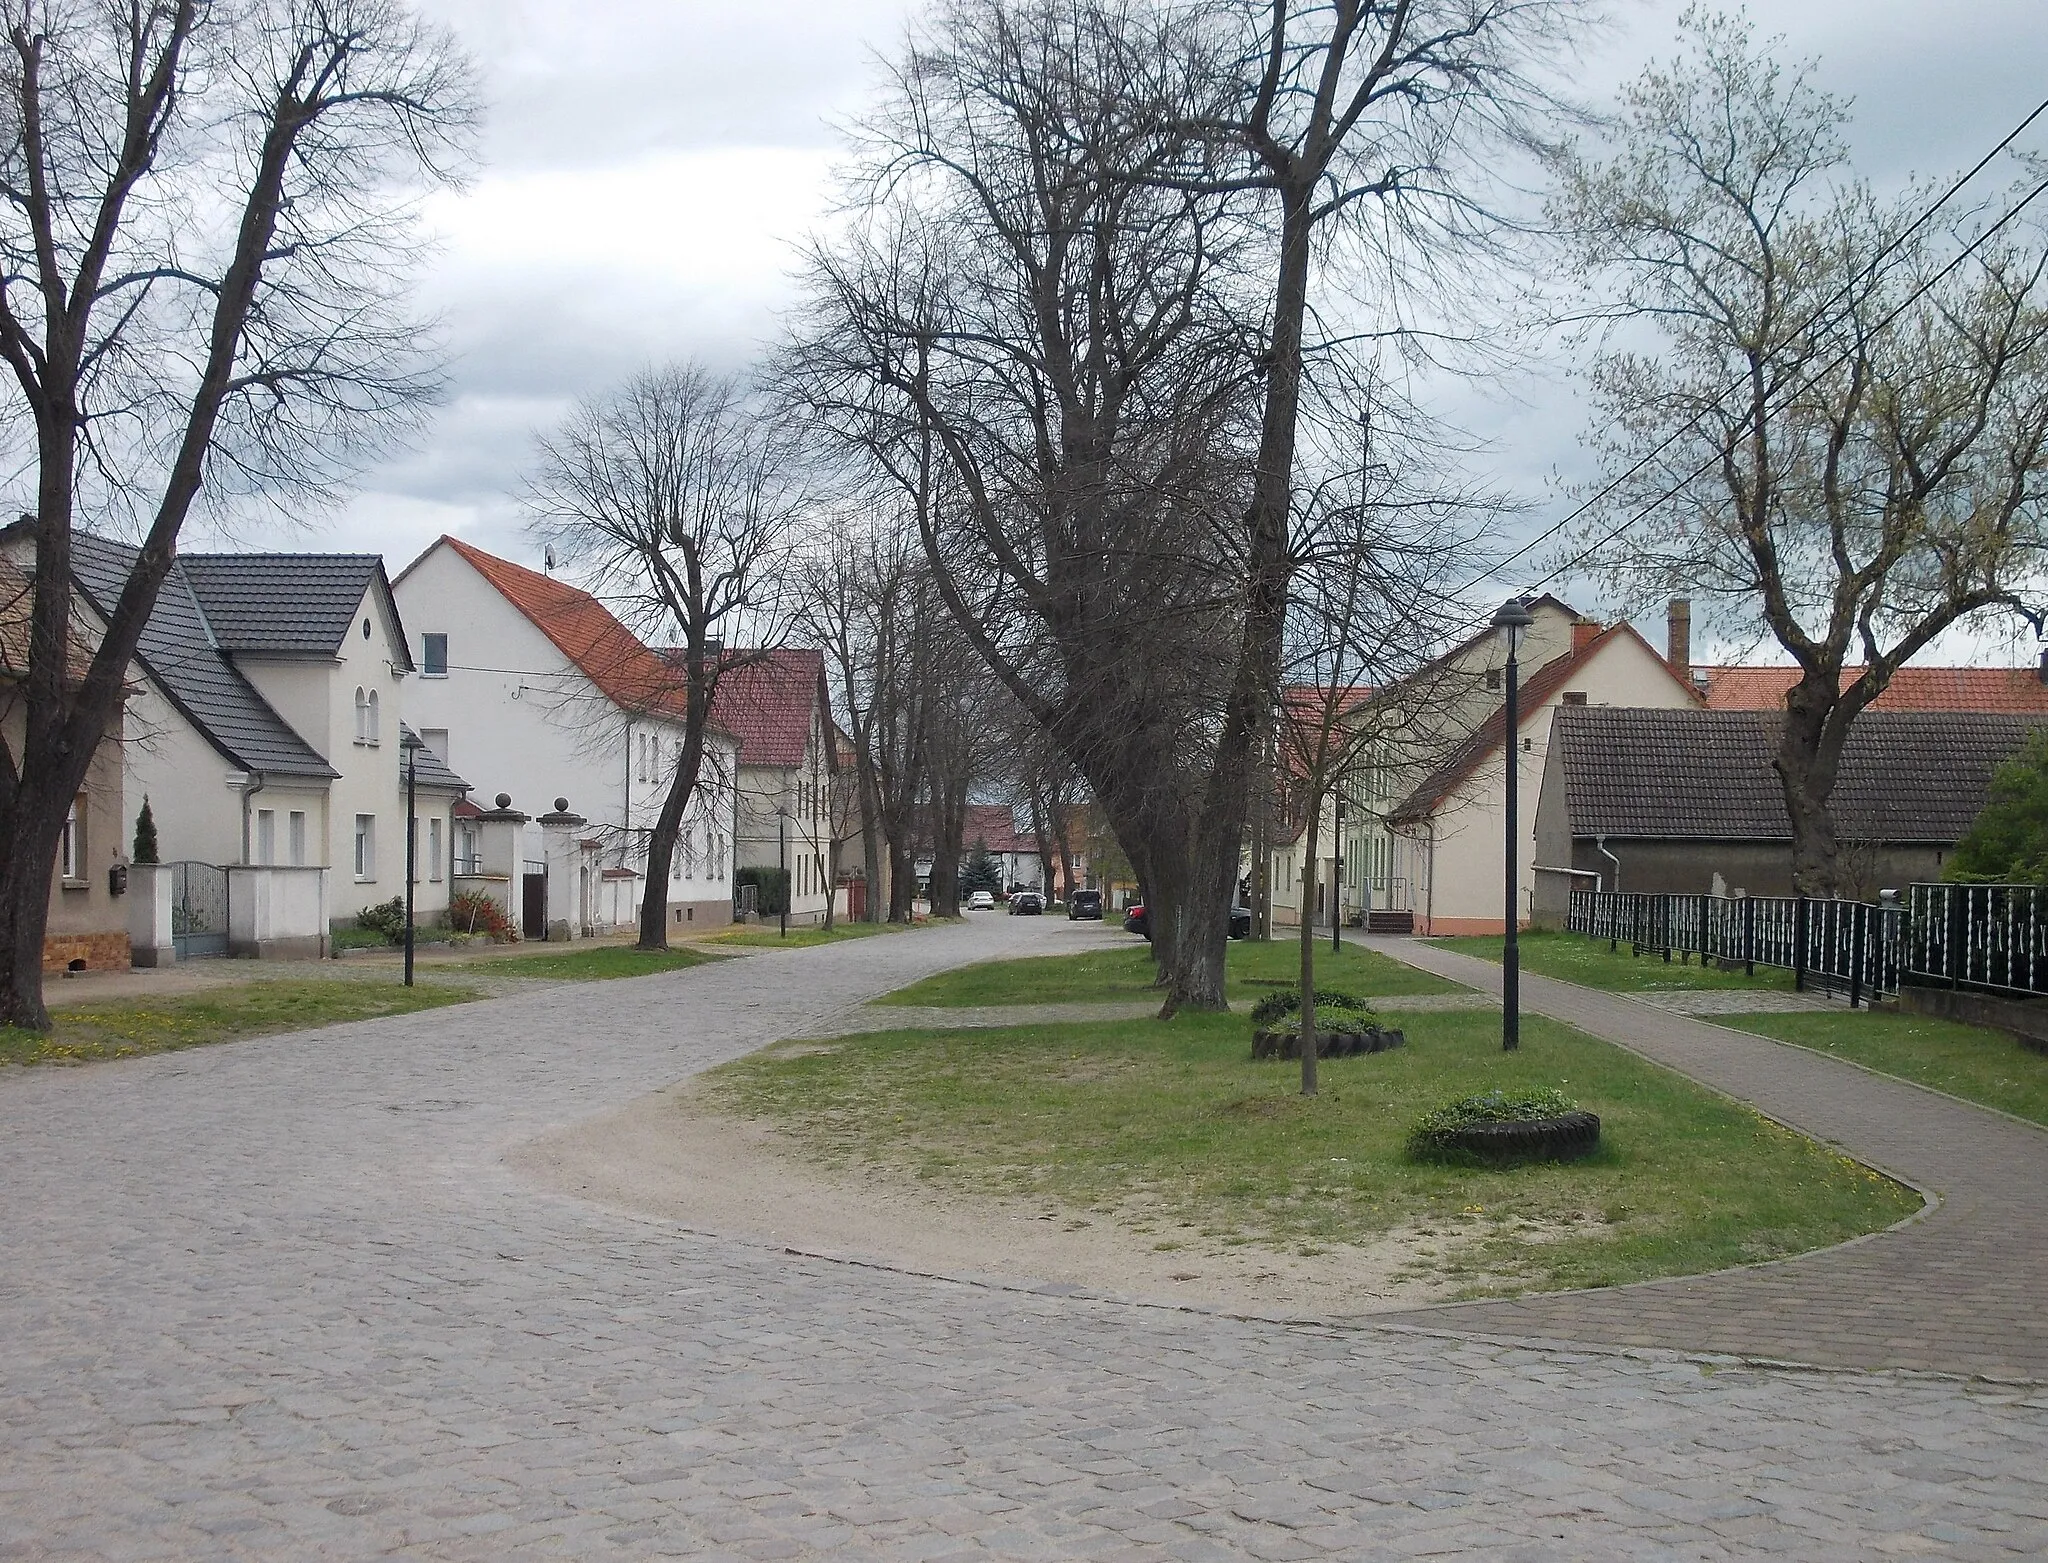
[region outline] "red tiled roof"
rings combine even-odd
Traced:
[[[812,730],[814,713],[822,708],[829,719],[822,650],[786,647],[764,652],[732,653],[733,661],[720,672],[712,706],[714,720],[740,740],[740,764],[791,767],[800,766]]]
[[[450,536],[441,539],[516,607],[607,697],[622,708],[682,721],[686,707],[685,694],[674,672],[594,597],[567,584],[499,558]]]
[[[2034,667],[1909,667],[1900,669],[1869,709],[1881,711],[1957,711],[2031,714],[2048,712],[2048,688]],[[1716,710],[1780,710],[1800,671],[1797,667],[1740,665],[1703,669],[1707,679],[1707,707]],[[1862,674],[1861,666],[1843,670],[1844,687]]]
[[[1427,817],[1461,783],[1501,746],[1505,736],[1505,706],[1498,707],[1453,753],[1449,759],[1388,814],[1389,823],[1406,823]],[[1546,663],[1519,684],[1519,717],[1524,723],[1544,707],[1601,649],[1617,636],[1628,636],[1642,645],[1660,669],[1691,694],[1695,694],[1625,620],[1601,631],[1573,652]]]
[[[962,842],[970,852],[980,843],[993,854],[1010,853],[1036,854],[1037,841],[1029,833],[1019,832],[1016,827],[1014,811],[1007,805],[968,805]]]

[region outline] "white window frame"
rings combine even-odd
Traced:
[[[302,810],[290,810],[287,830],[289,862],[293,866],[305,866],[307,861],[308,831],[307,811]]]
[[[367,744],[369,735],[368,697],[367,690],[362,686],[357,686],[354,694],[355,724],[354,739],[357,744]]]
[[[448,636],[446,632],[424,632],[422,636],[421,676],[429,678],[446,678],[448,674]],[[433,665],[433,651],[436,641],[439,645],[440,665],[437,670]]]
[[[276,811],[271,808],[258,808],[255,812],[253,854],[253,861],[259,865],[273,865],[276,861]]]
[[[357,883],[374,883],[376,879],[376,815],[359,813],[355,817],[354,842],[354,878]]]
[[[439,882],[443,879],[442,820],[437,815],[428,819],[429,882]]]
[[[368,717],[368,729],[367,744],[373,748],[380,745],[380,699],[378,690],[372,689],[368,693],[367,713]]]
[[[60,839],[60,867],[62,880],[74,885],[84,880],[84,834],[82,825],[85,797],[82,793],[75,796],[67,812]]]

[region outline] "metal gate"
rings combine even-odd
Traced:
[[[175,956],[178,960],[226,955],[228,946],[229,914],[228,874],[222,867],[198,861],[177,861],[169,865],[172,873],[172,927]]]
[[[547,866],[545,861],[525,860],[522,881],[521,929],[523,937],[530,940],[544,940],[547,935]]]

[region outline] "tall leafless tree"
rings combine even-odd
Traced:
[[[1681,589],[1739,627],[1767,632],[1797,665],[1775,757],[1793,837],[1793,883],[1802,894],[1837,894],[1849,884],[1829,803],[1851,726],[1902,666],[1953,626],[2003,613],[2037,618],[2048,545],[2048,246],[1974,207],[1948,229],[1915,221],[1928,192],[1883,201],[1853,179],[1842,138],[1848,110],[1739,21],[1704,13],[1689,20],[1686,56],[1629,88],[1615,145],[1569,162],[1558,214],[1577,239],[1576,262],[1623,333],[1594,362],[1595,446],[1608,473],[1575,547],[1637,601]]]
[[[0,63],[0,347],[14,396],[0,429],[34,482],[35,572],[20,748],[0,748],[0,1023],[47,1027],[40,968],[52,868],[64,819],[98,744],[119,716],[131,659],[194,505],[259,496],[298,511],[327,497],[438,388],[407,298],[416,269],[415,196],[461,170],[475,113],[468,68],[449,39],[391,0],[166,0],[128,5],[85,0],[7,0]],[[81,675],[75,678],[71,542],[80,512],[140,536],[137,559]]]
[[[739,379],[687,363],[638,374],[615,392],[580,403],[557,432],[540,440],[539,462],[524,499],[536,529],[636,626],[675,645],[660,665],[674,672],[675,684],[645,691],[649,708],[672,715],[675,695],[682,696],[683,743],[649,839],[638,948],[668,948],[666,887],[678,836],[701,774],[718,683],[743,658],[777,644],[794,608],[784,571],[798,543],[808,500],[801,468]]]

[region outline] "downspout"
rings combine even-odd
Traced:
[[[250,800],[267,786],[267,775],[252,768],[246,772],[251,781],[242,790],[241,806],[242,822],[242,865],[247,866],[252,864],[251,808]]]
[[[1613,865],[1612,888],[1615,892],[1620,892],[1620,866],[1618,858],[1606,848],[1606,833],[1597,833],[1594,838],[1597,851]]]

